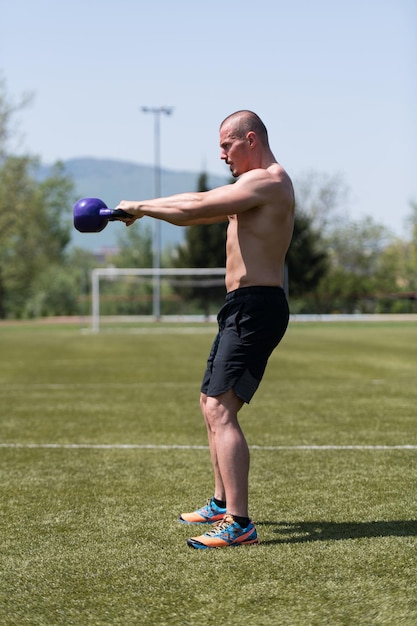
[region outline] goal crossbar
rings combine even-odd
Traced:
[[[225,276],[226,268],[120,268],[109,267],[105,268],[94,268],[91,272],[92,313],[91,320],[93,332],[99,332],[100,326],[100,279],[105,279],[110,280],[120,276],[136,276],[151,277],[155,281],[163,277],[190,276]]]

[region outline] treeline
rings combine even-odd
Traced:
[[[117,255],[99,260],[91,252],[71,246],[72,206],[76,198],[73,184],[58,162],[48,178],[40,181],[37,172],[40,164],[37,158],[29,155],[17,156],[11,146],[13,137],[11,120],[27,101],[13,102],[8,98],[4,83],[0,83],[0,319],[14,319],[66,315],[87,315],[90,311],[90,274],[93,267],[112,265],[116,267],[152,267],[152,237],[149,223],[137,222],[134,227],[120,231]],[[406,241],[394,236],[387,229],[370,218],[352,222],[346,216],[348,190],[340,178],[312,172],[296,182],[297,208],[293,241],[287,257],[290,302],[292,313],[371,312],[407,313],[417,311],[417,203],[410,203],[409,227]],[[164,249],[161,262],[164,267],[222,267],[225,260],[225,224],[187,228],[183,244]],[[162,285],[162,314],[181,312],[186,302],[187,310],[209,314],[224,297],[224,288],[215,277],[202,280],[174,280]],[[148,281],[129,280],[119,283],[108,281],[103,290],[103,314],[151,313],[152,284]],[[198,186],[200,191],[207,189],[207,175],[202,172]]]

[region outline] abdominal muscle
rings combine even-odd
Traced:
[[[256,229],[256,220],[244,218],[250,218],[249,214],[237,216],[230,216],[227,236],[226,251],[226,286],[227,292],[243,287],[252,286],[283,286],[285,254],[287,249],[287,244],[283,241],[278,241],[280,237],[274,236],[274,224],[272,223],[268,232],[262,232],[261,223]]]

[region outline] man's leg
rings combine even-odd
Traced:
[[[211,428],[206,416],[207,396],[202,393],[200,397],[200,404],[202,413],[206,424],[210,454],[213,469],[214,479],[214,497],[220,501],[226,501],[226,494],[218,463],[214,433]]]
[[[201,404],[207,427],[211,457],[215,479],[215,497],[226,501],[227,513],[241,517],[248,517],[248,485],[249,463],[249,452],[246,440],[238,422],[238,413],[244,403],[235,394],[232,389],[216,397],[202,396]]]
[[[215,475],[225,491],[227,509],[223,519],[216,524],[205,534],[189,538],[186,543],[192,548],[201,549],[220,548],[230,546],[254,545],[258,543],[257,531],[253,522],[248,517],[248,491],[249,451],[245,438],[238,422],[237,415],[243,403],[231,390],[216,397],[207,396],[201,400],[209,435],[210,447]]]

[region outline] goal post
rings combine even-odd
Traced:
[[[175,288],[183,287],[189,289],[193,287],[210,288],[224,286],[225,268],[121,268],[107,267],[93,269],[91,273],[91,290],[92,306],[91,317],[92,331],[96,333],[100,331],[101,305],[102,292],[101,285],[103,281],[115,282],[122,278],[130,277],[139,279],[142,283],[142,290],[146,287],[148,294],[154,291],[156,282],[164,279]],[[184,320],[185,315],[161,315],[161,318]],[[143,317],[155,320],[155,315],[149,314]],[[204,314],[201,314],[200,318],[204,319]],[[122,316],[125,318],[130,316]]]

